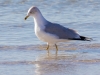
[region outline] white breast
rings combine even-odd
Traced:
[[[36,36],[41,40],[45,42],[52,43],[56,43],[58,39],[59,38],[55,35],[45,32],[44,29],[46,27],[40,27],[36,26],[35,31]]]

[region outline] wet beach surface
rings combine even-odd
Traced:
[[[0,75],[59,75],[99,75],[100,73],[100,32],[99,34],[100,28],[100,1],[98,0],[68,0],[64,1],[56,0],[18,0],[14,1],[10,0],[1,0],[0,3],[0,53]],[[50,53],[47,52],[46,47],[47,47],[46,43],[39,40],[37,38],[34,33],[34,25],[32,17],[28,18],[28,20],[24,22],[24,16],[25,18],[28,8],[33,5],[37,6],[41,11],[44,17],[48,20],[52,22],[58,23],[66,27],[68,27],[76,30],[81,34],[85,36],[93,38],[93,40],[91,41],[71,41],[63,43],[58,43],[58,53],[57,55],[55,54],[56,50],[54,46],[50,46],[50,50],[49,48]]]

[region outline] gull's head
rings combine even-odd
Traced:
[[[30,8],[29,9],[27,13],[27,17],[26,15],[25,20],[30,16],[34,16],[38,11],[39,13],[39,9],[37,7],[33,6]]]

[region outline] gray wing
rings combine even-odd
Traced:
[[[77,37],[78,35],[79,37],[79,34],[73,30],[68,28],[66,28],[58,24],[52,23],[49,22],[49,23],[45,25],[45,29],[44,30],[45,32],[53,34],[58,36],[60,40],[61,39],[73,39]]]

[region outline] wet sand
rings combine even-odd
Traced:
[[[62,75],[99,75],[100,73],[100,44],[90,44],[85,45],[83,44],[79,45],[71,44],[66,44],[60,45],[63,43],[59,44],[58,43],[59,50],[57,55],[56,57],[55,51],[55,47],[52,47],[51,45],[49,52],[50,50],[49,56],[48,54],[46,50],[45,51],[46,45],[41,45],[33,46],[35,45],[19,46],[1,46],[0,49],[0,54],[1,58],[0,63],[0,71],[1,75],[59,75],[57,74]]]

